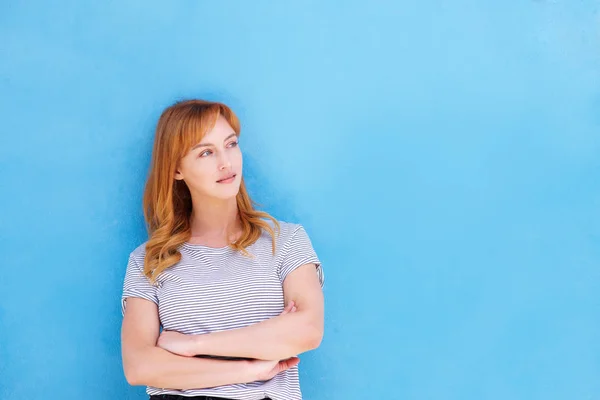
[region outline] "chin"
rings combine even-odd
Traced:
[[[236,190],[223,190],[218,192],[220,193],[216,193],[215,192],[214,197],[219,198],[224,200],[232,198],[234,198],[238,195],[239,191],[239,187],[238,187],[234,189]]]

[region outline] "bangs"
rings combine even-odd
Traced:
[[[226,105],[219,103],[210,103],[200,104],[190,104],[180,122],[180,128],[177,133],[178,148],[181,150],[181,157],[188,153],[192,147],[201,142],[208,132],[213,129],[219,116],[224,117],[239,137],[240,131],[240,126],[237,118],[233,113]]]
[[[189,111],[182,120],[180,130],[177,135],[180,143],[180,148],[183,152],[182,156],[188,153],[192,147],[199,143],[214,126],[221,112],[220,108],[217,104],[203,105],[194,104],[188,111]]]

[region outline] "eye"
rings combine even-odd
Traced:
[[[204,155],[208,155],[213,153],[209,150],[207,150],[199,154],[199,157],[207,157]]]
[[[235,141],[233,143],[232,141],[229,145],[231,146],[229,147],[235,147],[239,144],[237,143],[239,142]]]

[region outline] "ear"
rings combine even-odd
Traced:
[[[177,170],[176,171],[174,175],[174,179],[177,180],[183,180],[183,175],[179,172],[181,171]]]

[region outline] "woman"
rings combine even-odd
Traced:
[[[266,213],[255,210],[246,189],[242,175],[242,154],[239,146],[240,124],[234,113],[225,104],[196,100],[175,103],[163,112],[157,126],[149,175],[143,198],[144,213],[149,233],[149,240],[134,250],[129,257],[122,295],[122,351],[124,374],[131,385],[146,385],[150,399],[197,399],[290,400],[301,399],[297,366],[299,354],[319,347],[323,333],[323,275],[320,262],[302,225],[278,221]]]

